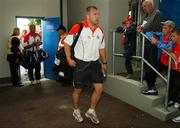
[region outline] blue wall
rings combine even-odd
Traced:
[[[161,4],[160,5],[160,10],[161,10],[163,15],[163,19],[164,21],[166,20],[170,20],[174,21],[177,27],[180,27],[180,14],[179,16],[180,12],[180,0],[162,0]]]

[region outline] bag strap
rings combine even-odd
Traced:
[[[83,28],[83,23],[79,23],[80,27],[80,28],[76,37],[75,38],[71,47],[74,48],[78,40],[80,35]]]

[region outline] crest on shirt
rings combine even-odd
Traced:
[[[99,35],[98,34],[96,38],[99,39],[100,39]]]

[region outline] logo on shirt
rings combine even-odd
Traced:
[[[98,34],[96,38],[99,40],[100,38]]]

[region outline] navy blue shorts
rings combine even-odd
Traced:
[[[80,88],[78,89],[84,88],[87,84],[89,82],[93,84],[96,83],[103,83],[103,75],[102,71],[101,64],[98,60],[96,61],[87,62],[79,60],[76,59],[76,66],[74,70],[73,77],[74,81],[73,79],[74,84],[73,82],[75,88]]]

